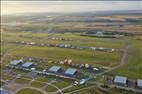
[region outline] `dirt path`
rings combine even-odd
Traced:
[[[2,63],[7,55],[9,55],[9,53],[19,48],[24,47],[20,45],[20,46],[15,47],[6,51],[2,56],[0,60],[0,63]]]
[[[126,44],[123,50],[123,53],[120,64],[109,69],[105,71],[95,75],[95,76],[102,75],[104,74],[112,71],[128,63],[128,53],[131,46],[131,44],[130,43],[126,43]]]

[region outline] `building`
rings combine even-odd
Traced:
[[[0,94],[11,94],[9,91],[2,88],[0,88]]]
[[[16,66],[22,63],[24,61],[20,60],[14,60],[10,62],[10,65],[15,66]]]
[[[33,67],[33,63],[31,62],[27,62],[23,64],[22,63],[22,67],[27,68],[32,68]]]
[[[77,73],[77,69],[72,68],[68,68],[65,72],[65,75],[71,76],[75,76]]]
[[[123,86],[127,85],[127,77],[119,76],[115,76],[114,81],[115,84],[119,85],[123,85]]]
[[[61,71],[62,70],[60,66],[52,66],[48,71],[48,72],[57,73]]]
[[[142,79],[138,79],[137,82],[137,87],[142,89]]]

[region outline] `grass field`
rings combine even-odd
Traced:
[[[75,93],[71,93],[74,94],[139,94],[141,93],[131,92],[133,91],[128,91],[120,89],[112,88],[107,90],[103,90],[97,87],[95,87],[85,90],[83,90],[79,92]]]
[[[58,90],[54,87],[49,85],[45,90],[48,92],[54,92]]]
[[[53,85],[55,85],[59,88],[61,89],[70,85],[71,85],[71,81],[67,80],[59,80]]]
[[[27,56],[37,57],[46,58],[51,58],[57,60],[62,60],[68,58],[72,59],[74,63],[83,63],[96,64],[106,66],[112,66],[117,64],[120,62],[121,54],[122,53],[116,52],[111,53],[105,52],[95,51],[95,52],[84,50],[68,49],[52,47],[45,47],[27,46],[21,46],[21,48],[16,49],[10,53],[11,55],[16,56],[14,55]],[[2,32],[3,40],[8,41],[30,41],[28,42],[34,41],[38,43],[65,43],[82,46],[95,46],[100,47],[119,48],[123,48],[126,38],[121,39],[103,38],[96,38],[80,36],[78,33],[74,34],[69,33],[61,34],[56,34],[40,33],[22,32]],[[3,43],[2,48],[3,48],[2,51],[5,52],[9,49],[11,49],[18,46],[17,44],[7,43]],[[69,38],[74,40],[76,41],[69,41],[53,40],[47,39],[52,37],[65,38]],[[82,42],[86,40],[88,41],[86,42]],[[80,41],[77,41],[78,40]]]
[[[36,82],[38,81],[33,81],[31,84],[32,88],[33,87],[39,88],[45,85],[44,83]]]
[[[27,84],[31,81],[26,79],[20,78],[19,78],[15,80],[16,83],[23,84]]]
[[[26,89],[23,89],[17,92],[16,94],[43,94],[43,93],[37,90],[29,88],[24,88]]]
[[[57,48],[49,47],[44,47],[28,46],[24,46],[26,47],[22,47],[16,50],[11,53],[13,55],[28,56],[44,58],[50,59],[51,58],[57,60],[63,60],[67,58],[69,58],[73,60],[73,62],[77,63],[81,63],[96,64],[104,65],[108,66],[117,64],[120,60],[120,53],[115,52],[113,53],[102,52],[96,51],[96,52],[80,50],[68,49]]]
[[[131,46],[128,57],[128,64],[127,64],[116,70],[112,72],[112,74],[119,75],[123,75],[133,79],[139,79],[137,78],[142,79],[142,70],[141,72],[142,68],[142,62],[141,64],[142,58],[142,41],[135,40],[131,40],[132,44],[132,48]]]

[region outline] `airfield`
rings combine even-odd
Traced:
[[[2,82],[6,88],[11,89],[11,91],[17,94],[30,94],[30,92],[37,92],[33,94],[54,94],[59,93],[64,94],[62,93],[73,94],[87,94],[88,92],[96,92],[95,94],[107,94],[105,93],[113,94],[114,91],[117,91],[117,94],[121,94],[124,89],[110,88],[109,87],[109,91],[106,89],[101,87],[107,79],[104,77],[110,76],[112,77],[116,75],[125,76],[131,79],[136,80],[142,78],[141,71],[138,71],[142,68],[138,61],[141,61],[142,52],[142,48],[141,41],[136,39],[132,37],[127,36],[120,38],[103,38],[91,37],[81,36],[77,33],[74,34],[70,33],[61,34],[33,33],[27,32],[29,33],[21,32],[23,33],[14,32],[16,33],[4,32],[3,33],[1,52],[3,62],[6,62],[2,66],[2,77],[3,81]],[[89,81],[84,85],[78,86],[74,86],[72,83],[76,80],[72,79],[72,80],[56,76],[50,76],[39,74],[39,75],[33,72],[25,71],[23,70],[6,67],[10,61],[15,60],[21,59],[22,58],[27,61],[31,62],[36,65],[36,69],[39,71],[49,68],[55,65],[60,66],[65,69],[70,68],[76,68],[83,75],[75,79],[79,80],[86,77],[91,78],[90,83]],[[84,46],[111,48],[116,49],[112,52],[97,50],[99,51],[95,51],[87,49],[83,49]],[[69,44],[74,45],[81,48],[79,49],[72,48],[66,47],[62,47],[54,46],[57,44]],[[82,64],[93,66],[99,70],[91,70],[87,67],[81,68],[78,66]],[[61,61],[63,62],[67,59],[71,59],[73,64],[78,64],[75,66],[68,64],[62,64]],[[137,94],[130,91],[125,91],[129,94]],[[129,58],[124,54],[126,54],[125,50],[127,50],[127,54],[129,51]],[[44,44],[55,44],[52,46],[47,46]],[[94,93],[88,93],[88,94],[92,94]]]
[[[140,24],[141,22],[141,17],[137,14],[131,13],[118,15],[118,14],[112,15],[108,13],[102,16],[98,16],[95,14],[86,15],[84,14],[56,14],[40,14],[37,16],[32,14],[29,16],[6,16],[2,18],[3,22],[1,30],[1,72],[1,90],[3,89],[7,90],[12,94],[115,94],[136,94],[142,94],[141,82],[142,76],[142,62],[142,43],[141,30],[142,28]],[[113,35],[107,35],[109,31]]]

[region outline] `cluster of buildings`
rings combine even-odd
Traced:
[[[142,89],[142,79],[139,79],[135,81],[134,82],[133,81],[131,82],[127,77],[124,77],[124,76],[116,76],[114,77],[113,82],[115,84],[120,86],[126,86],[127,87],[128,86],[129,87],[129,85],[133,85],[133,87],[139,88],[138,89]],[[133,82],[133,83],[132,83]]]
[[[18,67],[31,69],[32,68],[36,68],[34,67],[35,65],[31,62],[25,62],[21,59],[19,60],[14,60],[10,62],[10,66],[16,67],[14,66]]]
[[[83,36],[88,36],[93,37],[106,38],[120,38],[124,36],[124,35],[116,33],[108,33],[100,31],[96,31],[98,32],[88,33],[86,33],[86,32],[80,35]]]
[[[73,41],[73,39],[69,38],[61,38],[51,37],[53,38],[49,38],[47,39],[58,40],[69,41]]]
[[[23,60],[15,60],[11,61],[9,65],[11,66],[9,67],[20,69],[31,71],[36,71],[34,72],[41,73],[45,74],[48,73],[46,74],[51,73],[54,75],[55,74],[56,75],[60,75],[72,77],[77,77],[79,73],[77,69],[73,68],[69,68],[66,70],[65,70],[59,66],[52,66],[51,68],[43,70],[44,71],[37,71],[36,69],[36,65],[31,62],[23,62]]]
[[[45,43],[47,44],[43,43],[29,42],[21,41],[18,41],[14,42],[10,42],[12,43],[23,44],[37,46],[42,46],[53,47],[66,48],[74,49],[85,50],[98,51],[111,52],[113,52],[117,49],[112,48],[98,47],[84,46],[75,46],[71,44],[66,44],[62,43],[58,44],[51,44]]]
[[[76,70],[78,69],[72,68],[68,68],[68,69],[64,71],[64,69],[63,69],[59,66],[53,66],[46,71],[48,72],[58,74],[62,74],[67,76],[71,76],[74,77],[78,75],[80,73]]]

